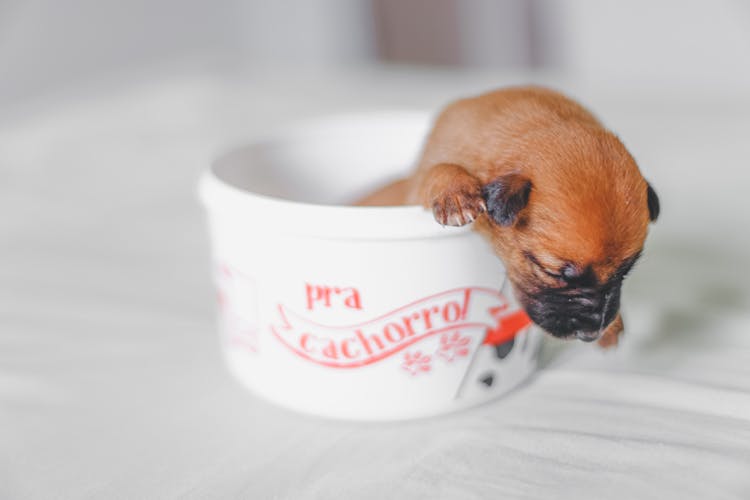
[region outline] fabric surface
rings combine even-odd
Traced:
[[[602,96],[571,87],[622,136],[662,198],[662,217],[652,229],[645,256],[625,286],[623,304],[627,335],[619,349],[605,353],[588,344],[546,341],[541,370],[521,388],[501,400],[461,413],[414,422],[364,424],[330,421],[290,413],[255,398],[235,383],[223,367],[216,338],[206,228],[195,194],[196,177],[213,155],[291,118],[338,110],[388,106],[433,107],[454,97],[511,81],[486,75],[470,77],[400,71],[331,75],[302,82],[285,79],[222,78],[190,75],[146,78],[27,103],[0,117],[0,499],[97,498],[217,498],[334,499],[373,498],[640,498],[750,498],[750,326],[748,252],[750,102],[728,96]]]

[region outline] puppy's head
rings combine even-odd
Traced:
[[[641,175],[635,162],[617,138],[608,132],[572,144],[564,142],[522,154],[514,160],[519,169],[495,178],[485,179],[483,194],[487,208],[487,216],[478,221],[477,229],[487,237],[505,264],[517,297],[533,321],[554,336],[592,341],[597,339],[618,314],[622,282],[641,254],[649,225],[659,214],[659,202],[656,193]]]

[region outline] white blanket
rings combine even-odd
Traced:
[[[254,398],[233,381],[223,367],[215,338],[214,303],[203,215],[193,193],[197,175],[211,157],[226,147],[296,116],[380,106],[429,106],[509,80],[411,72],[369,72],[304,80],[194,77],[155,78],[94,88],[15,106],[0,117],[0,499],[96,498],[276,498],[280,499],[429,498],[639,498],[750,498],[750,278],[748,269],[750,189],[750,101],[719,95],[704,97],[588,95],[575,85],[566,86],[597,111],[620,134],[661,196],[663,211],[648,240],[646,255],[627,283],[623,300],[626,334],[620,349],[605,353],[590,345],[547,341],[539,374],[508,397],[466,412],[420,421],[377,425],[334,422],[293,414]]]

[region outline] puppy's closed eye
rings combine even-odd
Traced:
[[[528,251],[524,251],[523,254],[528,261],[538,270],[548,276],[557,280],[564,281],[565,279],[565,272],[564,268],[560,272],[542,264],[534,254]]]

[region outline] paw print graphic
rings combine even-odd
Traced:
[[[469,355],[469,350],[470,338],[467,336],[462,336],[460,332],[457,331],[452,333],[445,333],[441,336],[437,354],[448,362],[452,362],[457,357],[463,357]]]
[[[423,354],[419,351],[415,351],[413,352],[406,352],[404,355],[404,360],[402,364],[402,368],[407,371],[413,376],[414,376],[421,372],[429,372],[431,369],[431,356]]]

